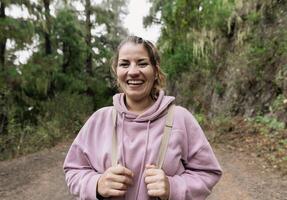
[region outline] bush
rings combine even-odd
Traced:
[[[277,130],[281,130],[285,128],[285,126],[283,122],[279,122],[275,117],[267,116],[256,116],[255,118],[251,118],[248,120],[254,123],[264,125],[268,128],[276,131]]]
[[[48,148],[53,146],[62,140],[74,136],[80,129],[89,116],[93,111],[93,101],[91,97],[89,97],[77,94],[73,94],[66,92],[55,94],[55,98],[43,102],[39,105],[41,109],[40,113],[36,116],[37,118],[36,122],[27,121],[19,121],[16,117],[18,111],[14,106],[9,112],[8,135],[0,134],[0,160],[11,158],[37,151],[44,148]],[[31,108],[25,112],[33,112],[33,108]]]

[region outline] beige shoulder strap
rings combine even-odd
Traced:
[[[111,153],[112,166],[116,166],[117,164],[117,142],[116,129],[117,113],[116,109],[113,107],[112,113],[113,127],[112,143],[112,155]]]
[[[158,168],[162,168],[163,162],[164,162],[165,154],[167,150],[168,144],[173,123],[173,114],[175,105],[173,104],[169,106],[168,112],[165,125],[163,134],[160,148],[159,153],[157,164],[157,166]]]
[[[175,105],[173,104],[169,106],[169,107],[165,124],[164,130],[160,147],[159,154],[157,162],[157,167],[162,168],[163,163],[165,156],[166,151],[167,149],[173,122],[173,114]],[[117,142],[116,129],[117,113],[116,109],[113,107],[112,115],[113,125],[112,147],[111,157],[112,161],[112,166],[116,166],[117,164]]]

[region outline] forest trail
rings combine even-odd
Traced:
[[[62,144],[50,149],[9,161],[4,161],[0,162],[0,194],[1,200],[65,200],[70,200],[74,199],[68,192],[66,186],[62,169],[62,164],[70,144]],[[272,169],[267,169],[261,160],[241,152],[237,152],[229,146],[225,146],[218,144],[213,147],[217,157],[224,171],[224,175],[219,184],[214,189],[212,194],[207,200],[251,200],[255,199],[262,200],[287,200],[287,176],[283,177]]]

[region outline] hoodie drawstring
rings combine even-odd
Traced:
[[[143,159],[141,165],[139,180],[139,183],[136,189],[136,199],[138,199],[139,189],[141,187],[144,170],[144,167],[146,159],[147,149],[148,151],[149,135],[150,125],[151,121],[149,119],[147,126],[147,130],[145,144],[145,149]]]
[[[144,167],[146,161],[147,149],[148,151],[149,137],[150,125],[151,121],[149,120],[147,124],[147,129],[145,141],[144,154],[141,165],[139,179],[139,184],[137,185],[136,192],[136,199],[138,199],[139,189],[141,187],[143,175],[144,173]],[[124,166],[126,166],[125,156],[124,141],[124,127],[125,117],[125,113],[123,113],[122,122],[122,128],[121,133],[122,133],[120,137],[121,137],[121,146],[122,164]]]

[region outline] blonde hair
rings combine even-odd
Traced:
[[[118,45],[117,50],[113,58],[111,69],[112,69],[112,74],[116,77],[117,77],[116,73],[118,64],[119,52],[121,48],[124,44],[129,43],[139,44],[143,45],[147,52],[152,66],[154,69],[157,75],[155,79],[153,87],[151,91],[151,96],[153,99],[157,99],[160,90],[164,89],[166,84],[166,76],[160,67],[160,57],[157,49],[153,43],[140,37],[134,36],[129,36],[126,38]],[[121,89],[119,85],[117,83],[118,88]]]

